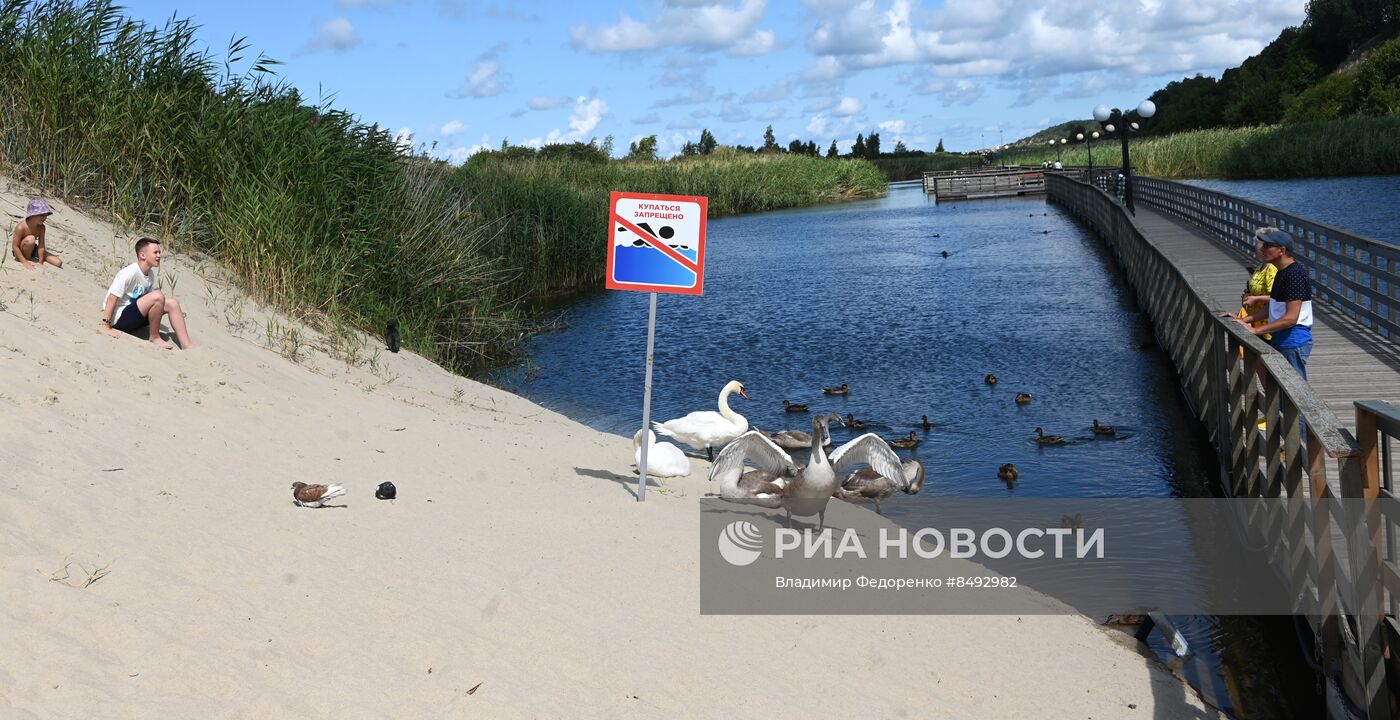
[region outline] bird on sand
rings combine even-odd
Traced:
[[[295,482],[291,484],[295,504],[302,507],[317,508],[323,507],[326,501],[342,496],[346,493],[345,488],[339,485],[308,484],[301,482]]]

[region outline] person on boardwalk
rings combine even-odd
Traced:
[[[48,264],[58,267],[62,266],[61,258],[48,250],[46,242],[46,219],[53,213],[44,199],[35,198],[30,200],[26,208],[26,217],[15,228],[12,234],[11,252],[14,257],[28,270]]]
[[[1261,258],[1278,268],[1270,292],[1267,306],[1235,320],[1245,325],[1257,336],[1270,335],[1269,342],[1297,371],[1303,379],[1307,379],[1306,365],[1313,345],[1312,332],[1313,316],[1311,283],[1305,270],[1293,257],[1295,242],[1290,234],[1280,229],[1258,235],[1261,246]],[[1262,320],[1263,325],[1249,325]]]
[[[178,300],[154,289],[156,278],[155,269],[160,266],[162,251],[159,241],[149,238],[141,238],[135,245],[137,261],[119,271],[111,284],[103,305],[102,324],[107,335],[120,338],[120,331],[133,332],[148,326],[150,341],[163,349],[175,348],[160,336],[160,323],[162,316],[168,315],[180,348],[189,350],[193,345],[186,326],[185,317]]]
[[[1241,309],[1238,316],[1242,319],[1266,307],[1270,299],[1269,295],[1278,269],[1271,263],[1264,259],[1265,247],[1260,237],[1280,231],[1277,227],[1261,227],[1255,233],[1255,252],[1261,262],[1253,271],[1241,296]],[[1255,328],[1267,323],[1262,320],[1252,324]],[[1261,337],[1268,342],[1272,337],[1266,333]]]

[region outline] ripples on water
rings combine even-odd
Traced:
[[[1186,180],[1190,184],[1248,199],[1348,231],[1391,243],[1400,243],[1400,201],[1400,175],[1276,180]]]
[[[732,398],[733,407],[760,428],[810,430],[810,415],[784,413],[783,399],[871,421],[873,430],[891,438],[916,429],[924,444],[899,455],[924,460],[928,475],[923,493],[884,504],[888,516],[917,518],[919,505],[946,497],[1165,497],[1206,495],[1210,452],[1181,398],[1178,381],[1166,357],[1151,342],[1150,328],[1113,264],[1087,232],[1044,198],[992,200],[936,205],[916,186],[894,186],[885,199],[714,220],[708,224],[704,297],[660,296],[651,416],[662,421],[695,410],[714,409],[717,392],[730,378],[744,381],[751,399]],[[497,373],[491,380],[597,429],[630,436],[640,425],[648,296],[640,292],[600,292],[574,300],[565,313],[568,329],[533,339],[529,364]],[[1182,629],[1197,647],[1229,644],[1231,633],[1218,618],[1189,618]],[[1070,439],[1066,446],[1039,448],[1033,440],[1035,426]],[[1096,439],[1089,427],[1095,418],[1120,430],[1118,439]],[[1273,672],[1250,668],[1243,679],[1276,688]],[[1015,463],[1021,478],[1011,487],[996,476],[999,465]],[[850,384],[848,396],[823,396],[823,385]],[[1220,657],[1207,651],[1209,672],[1220,673]],[[917,427],[925,413],[937,427],[927,433]],[[1033,394],[1028,406],[1014,403],[1017,391]],[[838,427],[833,431],[838,444],[854,434]],[[1001,380],[994,388],[982,381],[991,372]]]

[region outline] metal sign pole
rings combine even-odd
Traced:
[[[657,306],[657,292],[650,292],[647,342],[641,452],[639,462],[639,485],[637,495],[637,502],[644,502],[647,483],[648,455],[650,443],[650,409]]]

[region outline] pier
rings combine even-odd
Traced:
[[[923,186],[926,193],[933,195],[936,201],[963,200],[1045,194],[1045,168],[1037,167],[998,167],[945,171],[931,171],[923,173]]]
[[[1210,190],[1147,177],[1133,177],[1135,215],[1119,201],[1108,169],[1093,174],[1080,170],[1044,174],[1047,199],[1067,209],[1106,244],[1153,324],[1157,342],[1170,356],[1190,405],[1214,444],[1225,492],[1237,498],[1392,499],[1397,463],[1389,442],[1400,434],[1400,248],[1281,210]],[[1242,531],[1252,545],[1267,547],[1280,582],[1329,612],[1306,617],[1327,684],[1330,717],[1390,718],[1397,686],[1392,648],[1400,649],[1400,565],[1396,565],[1400,528],[1388,509],[1365,513],[1361,532],[1343,535],[1340,503],[1327,503],[1321,513],[1292,512],[1281,502],[1278,512],[1261,512],[1246,520]],[[1314,296],[1314,346],[1306,383],[1273,348],[1219,313],[1237,311],[1245,278],[1242,269],[1254,266],[1253,233],[1259,226],[1277,226],[1291,233],[1299,243],[1294,255],[1310,274]]]

